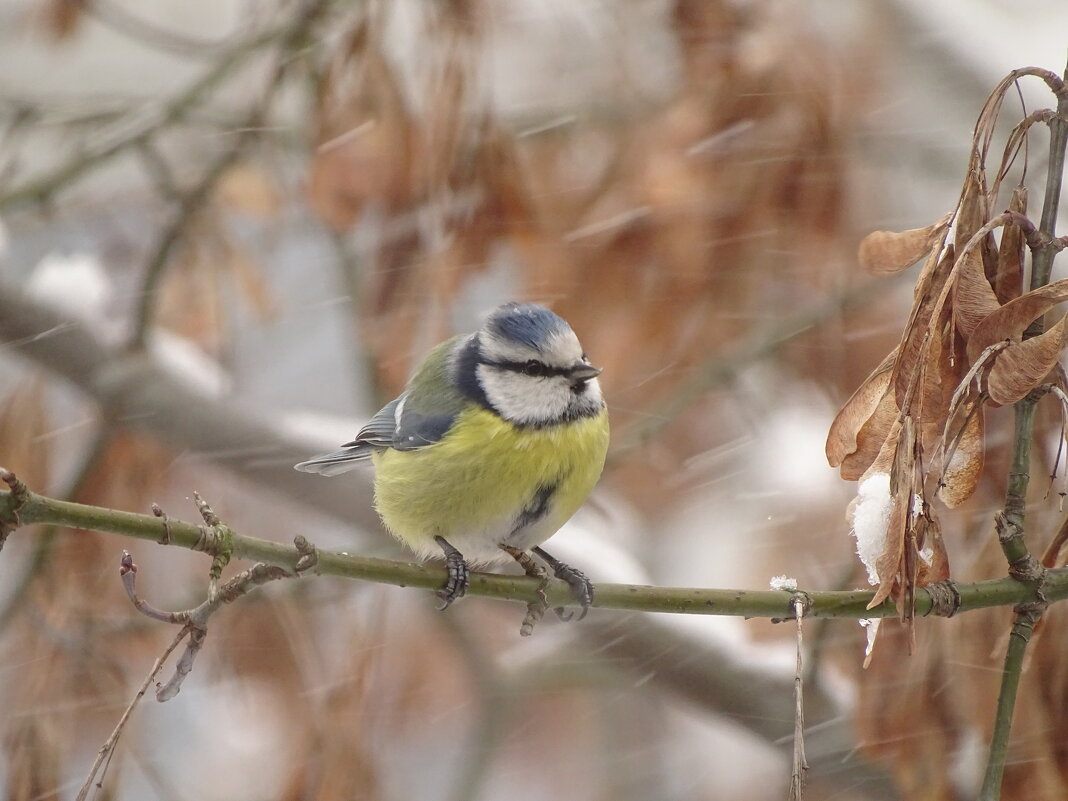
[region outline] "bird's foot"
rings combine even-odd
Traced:
[[[535,626],[540,621],[548,607],[548,602],[545,592],[549,579],[545,570],[525,551],[505,545],[500,545],[501,549],[513,557],[522,568],[527,575],[541,580],[536,590],[538,599],[527,604],[527,612],[521,625],[520,632],[521,636],[530,636],[533,632]]]
[[[540,547],[531,549],[553,570],[555,577],[564,581],[568,584],[581,609],[577,619],[581,620],[586,616],[594,598],[594,586],[587,576],[579,570],[553,557]],[[574,613],[566,610],[562,607],[558,607],[553,610],[559,619],[567,622],[575,618]]]
[[[443,604],[438,607],[439,611],[445,611],[452,603],[465,595],[469,584],[469,568],[461,552],[440,536],[435,536],[435,540],[444,552],[447,575],[447,579],[445,584],[436,594]]]

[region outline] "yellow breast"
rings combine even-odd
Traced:
[[[472,561],[491,561],[501,555],[497,546],[509,535],[517,518],[542,487],[555,487],[547,512],[529,532],[537,541],[521,543],[525,549],[547,539],[574,514],[593,488],[603,469],[609,439],[608,414],[539,429],[518,428],[480,407],[465,410],[441,442],[412,451],[387,450],[374,455],[376,506],[389,532],[421,555],[427,556],[441,553],[432,537],[442,535]]]

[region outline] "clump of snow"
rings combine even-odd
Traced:
[[[870,663],[881,620],[877,618],[875,619],[859,619],[858,623],[865,628],[867,641],[865,651],[863,666],[866,670]]]
[[[769,583],[772,590],[796,591],[798,588],[798,583],[796,579],[785,575],[779,575],[771,578]]]
[[[853,515],[853,533],[856,539],[858,556],[867,569],[869,584],[876,585],[880,582],[876,569],[876,562],[883,549],[891,510],[890,477],[888,473],[874,473],[860,483]]]
[[[229,375],[221,365],[202,350],[192,341],[162,329],[156,328],[150,334],[148,340],[148,348],[157,363],[181,379],[189,386],[211,397],[222,397],[232,390],[232,381]]]
[[[923,496],[916,492],[913,496],[913,500],[910,512],[913,520],[916,520],[923,516],[924,508],[924,501]]]
[[[109,277],[97,258],[92,254],[81,252],[67,254],[51,253],[42,258],[32,271],[26,283],[26,292],[33,298],[44,302],[60,311],[67,317],[84,323],[98,333],[109,332],[113,324],[107,308],[112,294],[112,285]]]

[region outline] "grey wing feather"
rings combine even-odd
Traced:
[[[374,451],[393,447],[396,428],[396,412],[398,405],[406,398],[404,394],[387,404],[369,420],[352,441],[344,444],[339,450],[312,458],[294,466],[299,471],[331,476],[353,469],[358,463],[368,460]]]
[[[465,407],[465,397],[451,385],[448,353],[471,338],[455,337],[438,345],[426,359],[404,393],[381,409],[359,432],[355,438],[337,451],[313,458],[295,466],[298,470],[330,476],[345,472],[371,457],[374,452],[392,448],[401,451],[417,450],[439,442],[447,433]]]

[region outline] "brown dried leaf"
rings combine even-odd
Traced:
[[[943,484],[937,492],[938,498],[949,507],[953,508],[964,502],[974,492],[981,474],[984,462],[984,436],[985,428],[984,411],[981,406],[968,419],[952,453],[948,466],[944,469],[942,478]]]
[[[858,260],[863,268],[874,275],[891,275],[903,271],[925,257],[934,247],[941,234],[945,232],[950,215],[946,215],[936,223],[923,228],[912,229],[900,232],[876,231],[869,234],[861,241],[858,253]]]
[[[923,518],[926,526],[920,544],[925,550],[929,548],[930,556],[930,562],[925,559],[920,560],[916,581],[917,586],[925,586],[932,583],[948,580],[950,576],[949,558],[941,532],[940,524],[935,516],[931,515]]]
[[[1023,291],[1023,274],[1025,259],[1025,237],[1021,228],[1015,225],[1009,224],[1004,226],[998,254],[998,264],[994,287],[995,293],[1002,304],[1020,296]],[[1011,211],[1026,215],[1028,198],[1027,188],[1021,185],[1014,188],[1008,208]]]
[[[1020,341],[1024,331],[1034,320],[1068,298],[1068,279],[1063,279],[1027,293],[1007,303],[991,313],[978,324],[968,342],[968,357],[973,363],[987,347],[1002,340]]]
[[[864,425],[876,411],[884,396],[889,385],[890,373],[897,351],[896,347],[871,373],[843,406],[836,416],[830,427],[825,447],[828,463],[833,467],[839,467],[845,458],[857,450],[858,434]]]
[[[991,400],[1002,405],[1008,405],[1021,399],[1045,380],[1050,371],[1057,365],[1059,357],[1068,340],[1068,317],[1062,317],[1054,326],[1039,336],[1011,345],[999,354],[987,377],[987,390]]]
[[[920,353],[922,360],[919,364],[918,386],[914,393],[909,411],[917,425],[922,449],[927,449],[939,441],[948,416],[953,387],[957,385],[961,372],[967,369],[964,359],[962,339],[950,323],[951,305],[943,303],[938,312],[937,318],[928,323],[928,341]]]
[[[914,380],[924,340],[928,338],[933,315],[943,307],[942,294],[953,264],[953,248],[948,248],[945,253],[939,254],[940,247],[932,250],[918,280],[914,295],[914,303],[899,346],[899,356],[893,368],[892,382],[897,405],[901,407]]]
[[[961,254],[965,245],[989,219],[985,177],[985,170],[974,161],[966,176],[961,200],[955,215],[954,244],[954,251]]]
[[[856,436],[857,445],[855,450],[843,458],[840,467],[840,474],[844,480],[859,480],[867,473],[885,449],[887,441],[891,436],[900,413],[892,393],[887,391],[882,396],[876,408],[869,418],[863,423]]]
[[[966,340],[970,338],[978,324],[991,313],[1000,308],[1000,304],[985,274],[979,245],[962,255],[962,261],[957,270],[957,275],[953,289],[953,310],[955,325]]]

